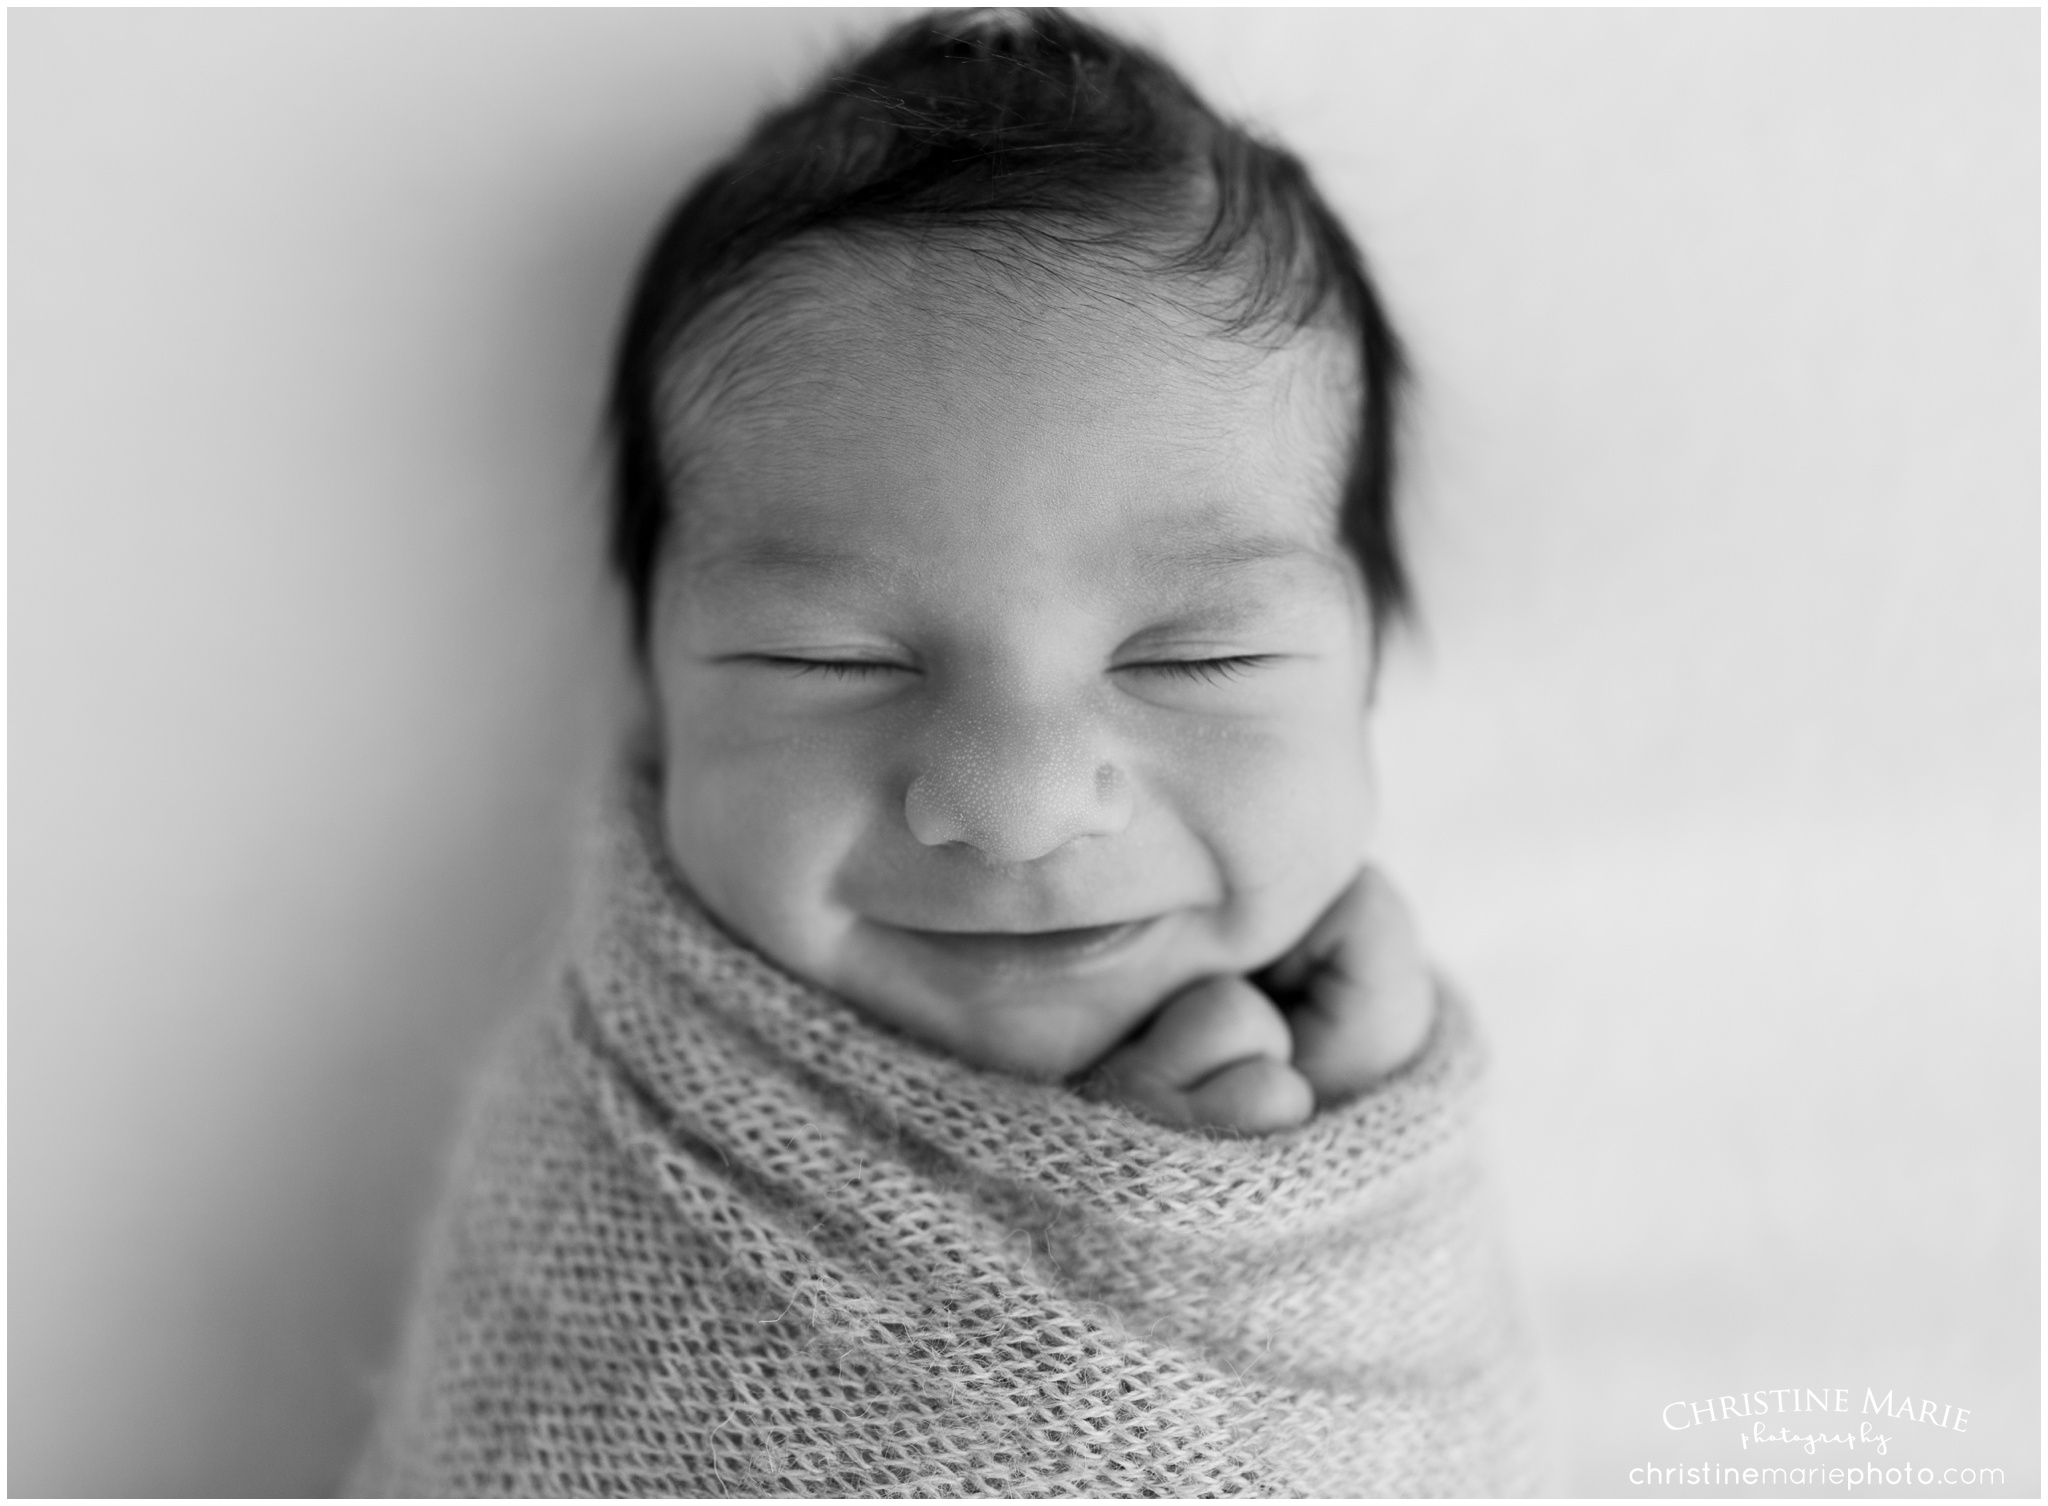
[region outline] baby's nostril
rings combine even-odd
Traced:
[[[948,749],[912,779],[903,796],[905,821],[919,843],[930,848],[962,843],[999,862],[1032,862],[1080,837],[1108,835],[1121,830],[1130,818],[1134,800],[1130,776],[1115,762],[1040,735],[1020,737],[1004,750],[981,745]]]
[[[940,846],[965,839],[966,825],[944,800],[938,799],[928,780],[921,776],[913,780],[905,794],[904,809],[906,822],[917,841],[925,846]]]

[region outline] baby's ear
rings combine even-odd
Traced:
[[[629,649],[616,659],[610,690],[610,720],[615,733],[611,744],[634,766],[662,767],[662,690],[655,682],[653,663],[646,653]]]
[[[652,665],[645,654],[632,654],[614,677],[614,722],[617,732],[615,745],[629,764],[659,769],[663,764],[663,723],[659,693]]]

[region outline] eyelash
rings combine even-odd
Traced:
[[[1146,670],[1209,684],[1219,684],[1237,679],[1272,660],[1273,655],[1253,654],[1194,660],[1172,660],[1150,661],[1127,665],[1122,668]]]
[[[1212,685],[1232,681],[1269,662],[1274,655],[1256,654],[1189,660],[1142,661],[1117,667],[1124,670],[1141,670]],[[906,672],[909,667],[884,661],[841,660],[819,660],[778,656],[765,656],[769,662],[789,670],[798,676],[820,675],[839,680],[863,680],[886,674]]]
[[[836,679],[851,680],[868,679],[880,674],[903,672],[907,666],[881,661],[841,660],[819,660],[778,656],[766,656],[768,662],[791,671],[799,677],[817,674]]]

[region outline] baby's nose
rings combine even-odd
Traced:
[[[1081,726],[1046,717],[1019,717],[988,727],[953,729],[934,738],[923,766],[905,792],[905,817],[918,842],[935,847],[957,842],[973,848],[992,862],[1021,863],[1040,859],[1081,838],[1119,834],[1130,822],[1133,805],[1132,781],[1106,749]]]

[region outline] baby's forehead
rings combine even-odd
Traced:
[[[1219,466],[1280,459],[1323,472],[1333,499],[1356,445],[1362,381],[1355,342],[1332,329],[1226,330],[1192,293],[1178,296],[1162,281],[1077,262],[1069,267],[987,266],[960,249],[943,254],[827,244],[780,257],[696,321],[671,358],[662,387],[665,450],[672,466],[699,481],[776,470],[782,462],[806,460],[819,445],[867,446],[879,435],[1017,460],[1006,440],[1026,431],[1056,429],[1078,442],[1159,444]]]
[[[1261,339],[1231,333],[1141,281],[966,276],[951,259],[836,255],[787,259],[697,324],[670,365],[661,408],[672,515],[659,576],[686,596],[750,612],[841,599],[861,606],[1030,590],[1092,610],[1217,598],[1210,583],[1231,579],[1238,599],[1287,592],[1302,569],[1311,583],[1353,573],[1340,522],[1361,411],[1357,347],[1335,332],[1314,328]]]

